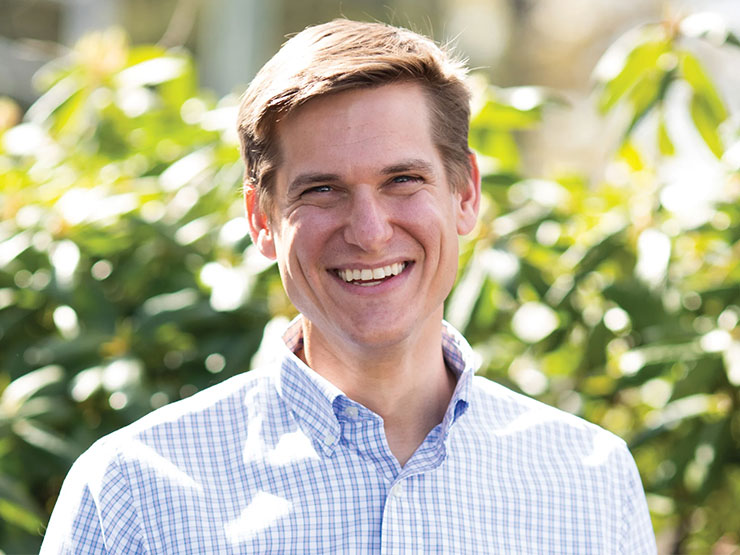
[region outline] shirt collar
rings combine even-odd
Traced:
[[[303,330],[300,314],[289,325],[278,344],[280,365],[276,383],[278,393],[296,415],[305,425],[311,435],[327,455],[333,453],[341,435],[340,412],[348,406],[356,403],[348,398],[340,389],[311,369],[295,354],[303,346]],[[452,425],[468,409],[473,376],[479,365],[479,358],[459,332],[447,322],[443,322],[442,344],[445,361],[448,367],[457,377],[457,385],[443,419],[441,430],[443,437],[447,436]]]
[[[449,369],[457,375],[456,387],[442,422],[442,434],[446,439],[452,425],[468,408],[470,401],[473,376],[480,365],[480,357],[472,348],[461,334],[448,322],[443,321],[442,344],[444,359]]]
[[[335,402],[339,397],[347,398],[340,389],[311,369],[295,354],[303,346],[303,336],[301,316],[299,315],[289,325],[280,342],[280,366],[276,384],[278,393],[307,428],[310,434],[328,456],[332,453],[339,439],[341,427],[334,411]]]

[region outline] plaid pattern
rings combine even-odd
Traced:
[[[402,469],[389,450],[380,417],[352,400],[308,368],[292,352],[302,342],[298,321],[286,331],[277,362],[233,378],[183,401],[167,406],[96,443],[77,461],[67,477],[44,540],[42,553],[354,553],[656,553],[655,541],[637,469],[623,441],[595,426],[474,375],[474,354],[462,337],[446,324],[443,346],[447,363],[458,375],[458,385],[442,423],[436,427]]]

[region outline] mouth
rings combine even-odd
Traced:
[[[409,265],[410,260],[372,268],[361,268],[363,269],[348,268],[334,269],[333,272],[342,280],[353,285],[365,287],[375,286],[388,280],[402,273]]]

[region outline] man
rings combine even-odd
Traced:
[[[469,99],[462,68],[430,41],[404,29],[339,20],[300,32],[262,69],[245,94],[238,119],[245,165],[245,200],[253,241],[264,255],[277,260],[285,290],[301,314],[286,330],[276,361],[162,409],[99,442],[80,458],[66,480],[46,536],[43,552],[193,553],[652,553],[655,545],[642,487],[633,461],[623,441],[594,426],[475,376],[472,351],[461,336],[442,320],[443,303],[452,288],[457,269],[458,237],[475,227],[481,187],[475,159],[467,145]]]

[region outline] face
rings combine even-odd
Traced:
[[[468,180],[453,191],[432,138],[426,98],[420,86],[408,83],[348,91],[314,99],[279,123],[277,131],[281,157],[274,188],[274,206],[272,214],[261,214],[255,195],[247,194],[247,207],[253,239],[263,254],[277,260],[287,294],[308,322],[306,330],[330,346],[372,349],[387,348],[440,325],[443,303],[453,285],[457,270],[458,234],[470,232],[476,221],[479,197],[479,181],[475,160]]]

